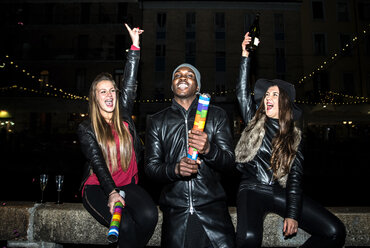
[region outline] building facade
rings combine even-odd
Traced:
[[[351,0],[223,1],[204,1],[88,0],[69,1],[55,0],[29,0],[15,1],[5,0],[0,3],[0,25],[4,34],[0,42],[0,92],[2,96],[16,95],[19,90],[28,92],[27,96],[45,96],[45,100],[54,97],[78,101],[85,108],[76,108],[75,113],[70,113],[70,108],[55,109],[55,103],[46,104],[51,109],[37,108],[32,115],[47,111],[52,117],[57,111],[65,111],[78,117],[82,109],[87,109],[86,97],[91,82],[98,73],[104,71],[110,72],[118,82],[122,76],[126,48],[130,47],[130,40],[123,25],[124,21],[133,26],[139,26],[145,30],[141,43],[142,57],[138,77],[139,84],[137,105],[135,111],[140,131],[144,131],[147,116],[169,105],[172,97],[170,86],[172,71],[179,63],[188,62],[197,67],[202,75],[202,92],[212,93],[212,102],[225,108],[234,124],[234,128],[238,129],[239,115],[233,90],[237,81],[241,49],[240,45],[256,14],[260,13],[261,44],[252,57],[252,84],[259,78],[280,78],[296,84],[298,102],[307,114],[308,119],[314,119],[313,113],[335,109],[324,113],[328,115],[339,110],[344,103],[354,106],[360,117],[367,120],[369,116],[368,101],[370,86],[369,57],[370,52],[369,31],[369,0]],[[327,104],[332,104],[331,108],[326,108]]]
[[[306,96],[314,96],[313,100],[318,101],[320,98],[319,92],[323,92],[332,91],[341,94],[368,97],[370,96],[370,41],[369,37],[370,27],[370,1],[364,0],[348,1],[350,0],[331,0],[327,1],[319,0],[313,0],[309,1],[302,1],[301,18],[302,42],[302,59],[304,71],[303,76],[307,77],[303,86]],[[345,99],[335,98],[333,102],[351,102],[351,99]]]

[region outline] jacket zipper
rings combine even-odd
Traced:
[[[188,185],[189,201],[189,210],[190,214],[193,214],[194,212],[193,202],[192,195],[192,191],[193,179],[191,179],[188,181]],[[188,119],[187,121],[188,115],[188,111],[186,111],[185,114],[185,120],[186,138],[187,150],[188,150],[189,149],[188,140]],[[187,155],[187,151],[186,151],[186,154],[184,155]]]

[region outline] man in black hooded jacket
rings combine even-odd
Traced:
[[[181,64],[174,71],[172,77],[172,89],[174,96],[171,106],[151,116],[146,131],[146,153],[145,158],[146,162],[145,171],[149,178],[164,183],[159,202],[163,214],[162,237],[162,247],[195,247],[199,248],[208,247],[218,248],[234,247],[234,228],[228,210],[226,202],[226,195],[219,181],[219,172],[225,172],[234,166],[234,153],[232,145],[232,137],[226,112],[222,109],[213,105],[209,106],[204,132],[192,130],[198,102],[197,94],[200,90],[200,73],[195,67],[189,64]],[[189,145],[195,148],[200,152],[197,162],[186,157]]]

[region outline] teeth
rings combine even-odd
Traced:
[[[110,100],[106,100],[105,102],[107,106],[112,106],[113,104],[113,99],[108,99]]]
[[[267,105],[267,110],[271,110],[273,108],[273,104],[269,103],[265,104]]]
[[[188,85],[184,83],[180,83],[177,87],[181,89],[185,89],[188,88]]]

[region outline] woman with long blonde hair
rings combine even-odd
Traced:
[[[263,234],[263,220],[267,213],[275,213],[284,218],[282,233],[286,238],[296,234],[299,227],[312,235],[301,247],[323,248],[336,247],[343,247],[345,241],[346,233],[344,225],[336,216],[314,201],[303,195],[301,187],[304,160],[302,150],[301,131],[293,122],[299,118],[301,111],[295,103],[295,90],[294,85],[279,79],[257,79],[254,89],[254,100],[259,107],[255,110],[249,87],[249,53],[246,49],[246,45],[252,40],[247,32],[242,43],[242,54],[239,80],[236,86],[236,92],[243,120],[247,124],[235,149],[237,168],[242,174],[237,201],[237,247],[261,247]]]
[[[89,213],[102,224],[109,227],[113,212],[114,204],[119,201],[124,205],[119,233],[118,247],[145,247],[153,233],[157,222],[158,215],[156,206],[147,192],[138,185],[138,165],[142,148],[140,139],[136,133],[135,126],[131,116],[136,93],[137,83],[136,78],[140,55],[139,38],[143,31],[138,28],[131,29],[126,23],[127,28],[133,44],[127,55],[127,59],[121,88],[120,92],[110,73],[100,73],[94,80],[90,88],[89,99],[89,119],[79,124],[78,134],[82,150],[87,160],[82,186],[83,204]],[[124,199],[120,192],[125,192]]]

